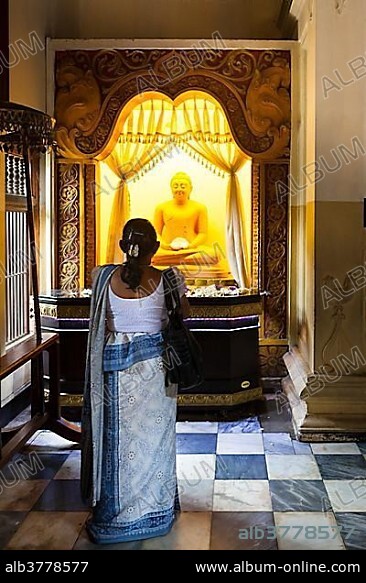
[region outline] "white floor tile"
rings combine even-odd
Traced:
[[[272,507],[268,481],[266,480],[216,480],[214,484],[214,496],[213,511],[235,511],[239,512],[252,511],[272,511]]]
[[[178,480],[178,490],[180,503],[182,511],[194,511],[198,512],[205,511],[212,511],[213,503],[213,498],[214,480],[202,480],[198,483],[193,483],[186,480]]]
[[[201,433],[218,433],[218,422],[185,422],[176,422],[176,433],[192,433],[196,434]]]
[[[334,512],[366,512],[366,479],[354,480],[324,480],[324,484],[328,494]]]
[[[275,528],[279,550],[345,550],[342,538],[333,513],[331,512],[324,513],[314,512],[274,512]]]
[[[270,480],[280,479],[281,480],[290,479],[294,480],[298,479],[305,480],[322,480],[314,455],[266,455],[266,456],[268,475]]]
[[[216,456],[213,454],[177,454],[177,475],[178,479],[186,480],[194,484],[206,479],[214,479],[215,475],[215,468]]]
[[[263,454],[264,452],[262,434],[245,434],[223,433],[219,433],[217,441],[217,454]]]

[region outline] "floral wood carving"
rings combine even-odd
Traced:
[[[79,277],[80,249],[79,235],[80,231],[79,200],[80,166],[76,163],[57,163],[58,198],[58,262],[57,287],[63,290],[72,291],[78,291],[80,287]]]
[[[183,93],[192,90],[206,91],[220,102],[225,111],[234,137],[240,148],[250,156],[259,159],[271,159],[289,155],[290,125],[290,51],[213,50],[150,50],[122,50],[62,51],[56,52],[55,71],[56,84],[55,115],[57,122],[57,139],[64,157],[103,157],[106,150],[116,138],[115,132],[121,112],[128,101],[142,92],[157,91],[168,96],[173,100]]]
[[[270,293],[265,299],[264,337],[269,338],[283,339],[287,337],[287,273],[288,269],[287,254],[287,242],[288,201],[287,196],[277,197],[277,183],[288,184],[288,164],[265,164],[265,221],[264,244],[265,259],[264,274],[264,289]]]
[[[262,377],[283,377],[287,375],[287,370],[284,363],[283,358],[284,354],[288,351],[288,346],[276,345],[259,345],[260,373]]]
[[[252,278],[251,287],[257,290],[261,291],[261,286],[260,269],[261,265],[260,248],[260,171],[259,164],[253,162],[252,167],[252,271]]]
[[[95,189],[96,183],[95,168],[94,164],[84,164],[85,206],[85,271],[84,284],[86,288],[91,288],[92,284],[91,277],[91,273],[96,261],[96,248],[95,233],[96,229],[95,220]]]

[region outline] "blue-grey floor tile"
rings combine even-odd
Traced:
[[[218,433],[259,433],[262,431],[258,417],[254,416],[250,416],[245,419],[237,421],[227,422],[219,422],[218,427]]]
[[[264,455],[251,454],[245,455],[238,454],[240,455],[216,455],[216,473],[215,478],[218,480],[237,480],[244,479],[248,480],[252,479],[267,480],[267,473],[265,457]]]
[[[40,454],[33,452],[19,454],[13,457],[13,458],[1,471],[1,473],[7,481],[8,483],[14,480],[25,479],[52,479],[58,471],[67,458],[69,454]]]
[[[277,550],[277,545],[274,526],[273,512],[213,512],[212,516],[210,550]]]
[[[0,512],[0,549],[3,549],[8,542],[16,531],[27,515],[27,512],[19,512],[11,511],[7,512],[3,511],[5,512]]]
[[[81,511],[88,510],[88,508],[82,500],[80,493],[80,484],[79,480],[52,480],[49,484],[34,506],[32,510],[45,511]]]
[[[357,445],[362,453],[362,454],[366,454],[366,442],[358,442]]]
[[[295,454],[302,455],[312,455],[312,451],[309,443],[301,442],[297,440],[292,440],[292,442]]]
[[[324,484],[321,480],[271,480],[269,482],[273,508],[274,512],[284,512],[288,511],[297,512],[313,512],[326,511],[331,507]]]
[[[177,454],[204,454],[215,453],[216,449],[217,435],[215,434],[176,434],[176,450]]]
[[[295,454],[290,435],[287,433],[263,433],[264,451],[267,454]]]
[[[337,523],[340,528],[340,532],[347,549],[362,550],[366,550],[366,513],[336,513],[335,515]]]
[[[260,424],[264,432],[271,433],[283,433],[285,432],[292,433],[291,412],[289,406],[280,399],[275,398],[273,399],[267,399],[259,404],[261,411],[259,415]]]
[[[324,455],[320,454],[315,456],[322,478],[328,480],[366,479],[366,461],[362,455]]]

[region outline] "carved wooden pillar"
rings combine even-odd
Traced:
[[[256,162],[252,162],[252,181],[251,179],[252,187],[252,248],[251,252],[252,262],[252,267],[251,271],[252,275],[252,283],[251,287],[262,291],[261,271],[261,239],[260,235],[261,229],[261,218],[260,187],[260,164]]]
[[[96,263],[96,235],[95,212],[95,207],[96,177],[95,172],[96,168],[94,162],[84,164],[84,196],[85,220],[84,243],[85,247],[84,258],[84,288],[91,288],[91,272]]]
[[[262,215],[262,240],[263,250],[262,257],[263,279],[262,283],[263,289],[269,293],[264,299],[264,315],[260,346],[261,370],[263,376],[284,376],[286,371],[283,361],[283,356],[288,350],[287,296],[288,270],[288,199],[287,190],[289,165],[286,161],[277,163],[262,163],[260,176],[263,202]]]
[[[56,166],[57,208],[57,228],[56,279],[56,287],[60,289],[77,292],[80,288],[80,234],[81,230],[80,219],[81,168],[78,162],[66,160],[58,160]]]

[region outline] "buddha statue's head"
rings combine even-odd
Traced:
[[[172,178],[170,184],[172,192],[173,197],[176,203],[180,205],[185,204],[188,200],[190,196],[192,189],[192,183],[190,177],[184,172],[177,172]]]

